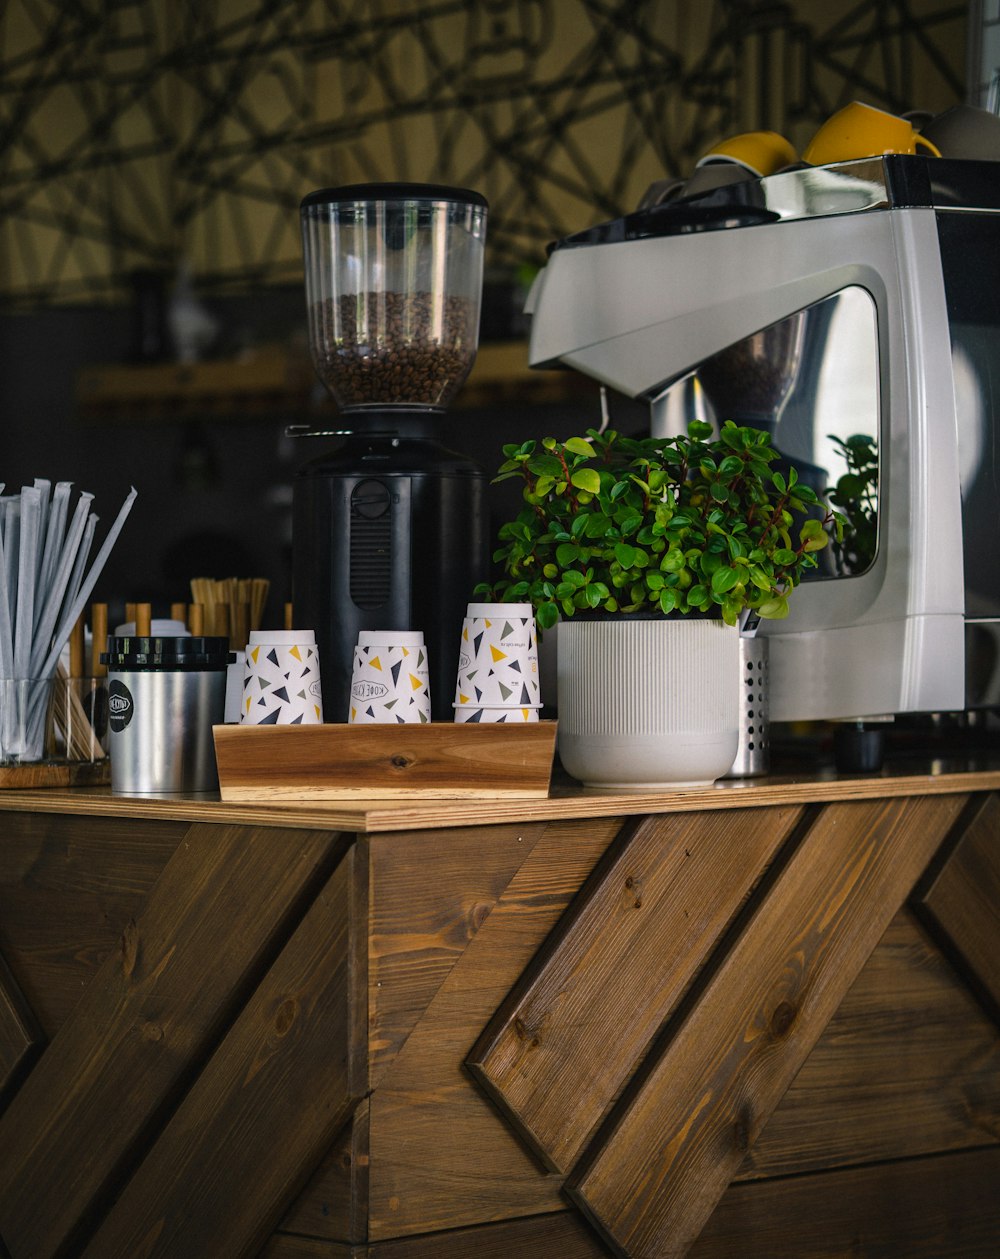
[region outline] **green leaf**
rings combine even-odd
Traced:
[[[571,474],[570,480],[573,486],[589,493],[596,494],[600,492],[600,476],[594,468],[577,468]]]
[[[547,453],[537,453],[526,460],[526,468],[537,476],[544,476],[561,477],[563,473],[563,467],[561,461],[556,457]]]
[[[706,606],[709,602],[710,597],[708,589],[703,583],[698,583],[690,587],[687,593],[687,598],[688,602],[692,607],[699,608]]]
[[[675,610],[678,600],[676,592],[670,588],[664,588],[659,595],[658,601],[661,612],[666,615]]]
[[[741,579],[738,571],[731,567],[726,566],[717,568],[713,573],[711,579],[711,587],[714,593],[723,594],[733,589]]]
[[[777,548],[773,553],[772,558],[774,563],[783,566],[791,564],[795,562],[796,556],[793,550],[786,548]]]
[[[580,437],[570,437],[564,444],[564,448],[572,453],[586,457],[592,457],[597,453],[591,443],[585,439]]]
[[[581,553],[579,546],[574,543],[563,543],[556,548],[556,559],[560,567],[564,568],[571,564],[579,558]]]
[[[537,478],[534,489],[535,494],[543,497],[549,494],[552,490],[555,484],[555,478],[549,475],[542,475]]]
[[[540,605],[536,608],[536,620],[538,627],[544,630],[552,628],[559,621],[559,607],[553,602],[547,602]]]
[[[614,550],[615,557],[624,569],[630,569],[636,564],[637,549],[623,541],[615,545]]]
[[[583,532],[587,538],[599,538],[605,536],[613,526],[613,522],[609,518],[598,512],[592,512],[583,517],[584,523]],[[576,520],[582,518],[578,516]]]
[[[758,606],[757,611],[762,618],[769,619],[782,619],[788,616],[789,610],[787,596],[781,595],[765,601]]]

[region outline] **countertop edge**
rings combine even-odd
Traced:
[[[996,790],[1000,787],[1000,757],[978,758],[971,768],[948,768],[928,757],[922,770],[910,763],[865,776],[836,775],[832,770],[776,775],[753,779],[724,780],[707,787],[638,792],[582,788],[568,780],[556,784],[547,798],[369,800],[284,802],[274,805],[222,801],[215,795],[113,795],[109,787],[90,787],[0,790],[0,811],[131,817],[224,824],[267,825],[308,829],[323,828],[366,833],[460,827],[498,823],[552,821],[671,812],[684,812]]]

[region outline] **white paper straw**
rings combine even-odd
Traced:
[[[67,588],[62,608],[67,612],[73,606],[77,599],[96,531],[96,527],[100,518],[96,513],[90,512]]]
[[[58,482],[53,491],[45,529],[44,550],[40,567],[36,597],[41,607],[41,599],[47,599],[53,577],[57,569],[65,538],[66,526],[71,486],[71,482]]]
[[[55,636],[53,647],[41,671],[41,676],[48,676],[56,667],[62,648],[85,605],[102,571],[137,496],[136,489],[132,486],[79,592],[76,600],[60,623]]]
[[[36,576],[36,565],[39,537],[40,491],[33,487],[23,487],[21,494],[21,512],[18,563],[18,584],[16,614],[14,630],[14,677],[25,678],[30,677],[29,670],[34,624]]]
[[[5,551],[4,529],[0,529],[0,679],[12,677],[13,663],[13,632],[7,584],[7,563]]]
[[[48,526],[50,499],[51,481],[35,477],[32,488],[38,490],[39,498],[38,537],[35,558],[35,597],[36,609],[40,604],[41,600],[40,595],[45,592],[40,590],[40,578]]]
[[[8,604],[12,627],[16,612],[21,503],[18,495],[7,500],[5,514],[5,571]],[[13,654],[11,654],[10,662],[13,669]]]
[[[31,654],[31,676],[43,676],[36,672],[50,650],[53,632],[60,610],[63,606],[74,564],[86,526],[93,494],[81,494],[59,560],[58,567],[44,596],[45,603],[37,619]]]

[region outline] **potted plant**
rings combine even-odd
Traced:
[[[738,626],[742,619],[786,617],[789,594],[843,521],[788,469],[781,471],[767,432],[726,422],[719,432],[696,420],[682,436],[631,439],[613,430],[506,446],[496,481],[520,478],[524,505],[517,517],[501,526],[495,559],[506,576],[479,591],[501,601],[531,601],[542,631],[560,622],[558,688],[560,754],[569,773],[595,785],[655,786],[711,781],[728,771],[737,752],[739,711]]]

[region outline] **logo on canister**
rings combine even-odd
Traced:
[[[133,697],[127,686],[117,679],[112,678],[109,684],[108,693],[108,702],[109,724],[112,731],[118,733],[122,731],[130,724],[134,711],[134,704]]]

